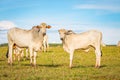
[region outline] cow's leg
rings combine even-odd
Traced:
[[[30,50],[26,49],[26,59],[28,59],[28,55],[29,51]]]
[[[43,47],[45,53],[46,51],[46,44],[47,43],[43,42]]]
[[[70,63],[69,67],[72,68],[72,67],[73,55],[74,51],[72,49],[70,52]]]
[[[9,44],[9,48],[8,59],[8,64],[11,64],[12,66],[12,50],[13,44]]]
[[[13,59],[14,57],[14,62],[16,59],[16,54],[14,54]]]
[[[17,57],[18,59],[18,63],[20,61],[21,57],[21,53],[19,53]]]
[[[24,56],[24,49],[20,51],[20,57],[23,58]]]
[[[99,46],[98,49],[97,47],[95,51],[96,55],[96,62],[95,67],[98,68],[100,67],[101,57],[101,51]]]
[[[46,51],[49,51],[49,45],[47,40],[46,44],[47,48]]]
[[[33,55],[34,64],[32,65],[36,66],[36,58],[37,52],[34,51],[34,57]]]
[[[13,50],[13,54],[14,62],[16,59],[16,52],[14,48]]]
[[[46,52],[46,44],[44,44],[44,52]]]
[[[31,48],[29,48],[30,54],[30,64],[33,65],[32,63],[33,55],[33,49]]]

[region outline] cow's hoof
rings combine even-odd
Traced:
[[[74,66],[69,66],[70,69],[74,68],[72,67]]]
[[[95,68],[99,68],[101,67],[97,65],[96,67],[95,65]]]

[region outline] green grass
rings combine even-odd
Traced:
[[[7,64],[7,60],[5,56],[7,51],[7,46],[4,46],[0,47],[0,80],[120,80],[120,47],[112,46],[107,46],[102,48],[103,55],[102,57],[101,64],[101,68],[98,69],[94,68],[95,62],[95,56],[93,48],[92,47],[88,53],[87,53],[81,50],[76,50],[74,54],[73,64],[73,68],[71,70],[69,67],[69,54],[64,51],[61,45],[51,44],[50,47],[49,52],[45,52],[39,53],[37,55],[37,64],[36,68],[30,66],[30,61],[25,59],[24,59],[18,63],[18,61],[14,61],[13,65],[11,66]]]

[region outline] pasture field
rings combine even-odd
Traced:
[[[19,62],[18,61],[14,61],[12,66],[8,65],[7,62],[6,54],[7,50],[7,46],[1,46],[0,49],[0,80],[120,80],[120,47],[112,46],[110,46],[102,47],[102,51],[103,53],[101,62],[101,66],[98,70],[98,68],[94,68],[95,62],[95,56],[94,49],[92,48],[89,49],[91,50],[87,53],[81,50],[76,50],[74,54],[73,64],[73,68],[71,70],[69,67],[69,54],[64,51],[61,45],[53,44],[55,45],[50,45],[50,48],[48,52],[41,52],[43,53],[38,52],[37,57],[37,65],[36,67],[32,67],[30,64],[30,61],[25,59],[25,58]]]

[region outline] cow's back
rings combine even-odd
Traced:
[[[91,30],[85,33],[88,33],[88,37],[90,41],[90,42],[95,43],[97,43],[102,40],[102,33],[99,31],[95,30]]]
[[[27,46],[29,43],[31,39],[31,35],[29,31],[30,30],[25,30],[17,28],[11,28],[8,32],[8,39],[11,39],[9,40],[16,44],[20,46]]]
[[[78,34],[75,34],[67,35],[65,40],[65,44],[68,45],[69,48],[77,49],[80,48],[86,48],[91,45],[93,45],[94,47],[94,45],[99,43],[101,41],[102,37],[102,33],[98,31],[94,30],[92,30]]]

